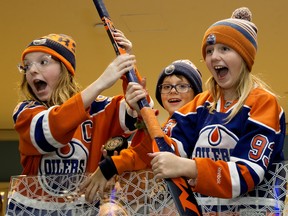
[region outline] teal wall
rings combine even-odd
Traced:
[[[0,182],[7,182],[10,180],[10,176],[14,175],[18,175],[21,174],[22,166],[21,168],[20,162],[20,158],[18,148],[18,141],[0,141]],[[288,134],[285,139],[284,150],[285,160],[288,160]]]

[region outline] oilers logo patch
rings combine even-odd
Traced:
[[[76,190],[82,180],[82,175],[86,169],[86,165],[88,157],[88,152],[86,148],[77,141],[72,141],[63,148],[58,150],[56,154],[48,154],[44,156],[41,160],[39,171],[40,175],[38,180],[43,190],[49,194],[54,195],[63,195],[67,192],[68,188],[70,192]]]
[[[214,160],[219,160],[219,159],[223,160],[228,161],[230,157],[232,151],[236,145],[238,141],[238,137],[222,125],[209,125],[201,130],[198,141],[197,140],[196,146],[193,153],[193,157],[208,157]],[[221,149],[219,146],[221,142]]]
[[[216,44],[216,36],[213,34],[209,34],[211,35],[208,35],[206,42],[207,45],[212,45]]]

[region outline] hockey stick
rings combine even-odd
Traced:
[[[103,23],[111,42],[116,53],[116,55],[126,54],[125,53],[127,52],[122,47],[118,45],[114,38],[113,33],[115,30],[115,28],[113,22],[112,22],[105,6],[102,0],[96,1],[98,0],[93,0],[94,4]],[[126,73],[126,77],[129,83],[130,82],[137,82],[141,81],[142,77],[141,79],[140,74],[136,74],[135,69],[137,68],[135,68]],[[147,100],[139,100],[138,103],[140,109],[144,107],[149,107],[149,104]]]
[[[193,193],[187,181],[183,178],[175,178],[171,179],[164,179],[167,185],[180,215],[200,216],[201,212],[198,205]],[[149,105],[145,98],[138,102],[141,114],[148,131],[152,139],[156,141],[159,151],[166,151],[173,152],[172,148],[168,145],[164,139],[164,134],[152,108]],[[115,28],[112,22],[105,6],[102,0],[93,0],[95,6],[102,21],[117,55],[125,54],[126,53],[125,49],[121,48],[114,39],[113,34]],[[126,75],[128,82],[135,82],[139,83],[141,79],[140,75],[135,72],[136,68],[126,73]]]

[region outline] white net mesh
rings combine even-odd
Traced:
[[[255,190],[249,193],[245,194],[240,197],[232,199],[223,199],[208,197],[201,196],[200,194],[195,194],[198,203],[201,207],[204,216],[212,215],[227,216],[273,216],[288,215],[288,207],[285,202],[287,189],[288,167],[288,163],[274,163],[259,186],[257,186]]]
[[[85,202],[84,197],[78,192],[77,192],[79,185],[87,176],[83,175],[48,175],[46,176],[15,176],[11,177],[10,186],[10,190],[8,194],[8,203],[6,215],[56,215],[94,215],[98,213],[98,206],[99,200],[97,200],[93,203],[89,203]]]
[[[178,215],[175,205],[164,181],[155,179],[152,172],[147,170],[125,173],[117,178],[116,181],[111,181],[106,191],[103,199],[98,198],[94,203],[86,203],[83,195],[78,192],[78,185],[88,176],[84,175],[68,175],[46,176],[17,176],[11,177],[10,187],[10,191],[8,195],[8,206],[6,215],[41,215],[45,216],[76,215],[132,215]],[[288,215],[288,208],[285,204],[286,192],[286,187],[288,168],[287,164],[274,164],[276,171],[270,171],[260,186],[252,193],[246,194],[238,198],[227,200],[208,197],[203,197],[197,194],[197,200],[200,205],[204,215],[239,216],[248,216]]]
[[[154,180],[152,171],[142,171],[125,173],[117,178],[117,181],[111,181],[108,186],[103,199],[98,198],[94,203],[87,203],[83,195],[79,193],[78,189],[79,185],[87,176],[83,175],[32,176],[15,176],[11,177],[10,187],[10,191],[8,195],[8,206],[6,215],[43,215],[47,216],[70,215],[132,215],[178,215],[174,205],[170,194],[167,189],[166,184],[161,180]]]

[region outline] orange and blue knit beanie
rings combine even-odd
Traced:
[[[49,54],[55,57],[61,61],[66,67],[69,72],[73,75],[75,74],[76,62],[75,55],[76,43],[71,37],[64,34],[50,34],[34,40],[27,46],[27,47],[23,52],[21,57],[22,61],[23,61],[26,54],[32,52],[44,52]]]
[[[211,25],[205,33],[202,42],[202,55],[205,60],[206,54],[206,46],[211,45],[218,43],[224,44],[230,47],[239,53],[246,63],[249,71],[251,71],[253,66],[257,50],[257,29],[256,25],[252,21],[252,14],[250,10],[246,7],[242,7],[237,9],[233,12],[232,17],[228,19],[221,20]]]

